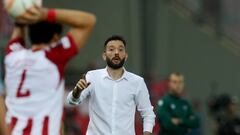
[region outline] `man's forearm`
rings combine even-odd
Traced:
[[[55,21],[58,23],[64,24],[70,26],[69,32],[73,38],[73,39],[75,42],[78,49],[82,48],[82,47],[86,42],[89,37],[96,22],[96,18],[93,14],[81,11],[74,10],[56,9],[55,10]],[[45,13],[46,15],[46,10]],[[49,14],[49,11],[48,12]]]
[[[153,128],[155,124],[155,115],[152,109],[148,108],[150,109],[147,109],[141,113],[144,113],[142,114],[143,120],[143,126],[144,132],[148,133],[146,132],[152,133]]]
[[[197,116],[192,115],[192,116],[189,117],[191,118],[186,118],[182,120],[182,124],[185,126],[189,127],[190,128],[198,128],[199,126],[199,122],[200,124],[199,119]]]
[[[72,94],[73,98],[78,99],[80,97],[81,91],[76,89],[78,88],[76,86],[72,92]]]
[[[88,27],[90,25],[94,25],[96,20],[95,16],[92,14],[87,12],[75,10],[65,9],[54,9],[56,14],[55,19],[56,22],[75,27],[83,27],[81,28]],[[51,9],[43,8],[42,11],[42,20],[47,20],[48,16],[48,11]]]
[[[155,119],[153,118],[154,119],[151,123],[150,120],[147,124],[146,121],[146,119],[143,124],[144,128],[143,126],[144,132],[147,132],[152,133],[153,128],[155,124]],[[152,118],[151,117],[151,119],[152,119]]]
[[[93,14],[81,11],[73,10],[59,9],[54,10],[56,11],[56,22],[62,23],[70,26],[77,27],[81,27],[83,28],[91,26],[95,24],[96,19],[94,15]]]
[[[26,29],[25,25],[21,25],[16,23],[13,29],[13,33],[12,34],[11,39],[19,38],[23,38],[24,40],[25,36],[25,30],[26,32],[25,28]]]
[[[5,135],[10,135],[9,129],[8,128],[5,122],[5,115],[6,111],[3,97],[0,95],[0,134]]]
[[[80,98],[79,97],[77,98],[73,97],[73,91],[72,91],[68,94],[67,98],[67,102],[72,105],[78,105],[80,102]]]

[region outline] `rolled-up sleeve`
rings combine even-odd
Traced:
[[[141,115],[143,119],[143,130],[146,131],[153,133],[152,132],[153,128],[155,124],[155,117],[156,117],[153,111],[153,106],[152,106],[150,101],[149,94],[147,87],[143,79],[140,79],[142,80],[138,82],[140,82],[138,88],[138,92],[135,99],[137,106],[137,108]]]
[[[87,72],[86,77],[87,82],[90,82],[91,83],[87,88],[82,91],[79,98],[78,99],[74,98],[72,94],[74,92],[72,91],[70,92],[67,97],[67,102],[72,105],[77,105],[79,104],[84,100],[89,97],[93,88],[93,80],[91,79],[91,75],[92,74],[88,73]]]

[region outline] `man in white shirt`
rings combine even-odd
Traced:
[[[126,43],[124,39],[120,36],[112,36],[105,41],[105,49],[102,56],[107,64],[107,68],[90,71],[86,74],[86,78],[82,77],[77,84],[73,91],[70,92],[67,99],[70,104],[77,105],[82,102],[86,99],[89,99],[89,109],[90,121],[88,126],[87,135],[135,135],[135,130],[134,126],[135,122],[135,114],[136,108],[140,112],[143,119],[143,129],[144,135],[151,135],[153,127],[155,123],[155,115],[153,111],[153,108],[150,102],[148,90],[145,83],[143,78],[127,71],[123,68],[124,63],[127,59],[128,55],[126,51]]]

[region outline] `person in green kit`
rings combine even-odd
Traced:
[[[160,130],[159,135],[185,135],[191,131],[191,130],[199,127],[199,119],[194,113],[188,101],[183,98],[182,97],[183,92],[184,88],[184,77],[182,74],[178,73],[171,73],[169,76],[169,93],[158,101],[157,108],[157,119],[160,124]]]

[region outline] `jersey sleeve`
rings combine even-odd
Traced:
[[[73,58],[78,52],[78,50],[74,41],[71,35],[72,34],[67,34],[67,36],[63,37],[58,43],[52,46],[48,49],[46,50],[46,54],[47,58],[53,62],[54,63],[58,65],[60,65],[65,66],[71,58]]]
[[[10,54],[12,52],[21,50],[25,48],[25,44],[24,39],[18,37],[18,38],[11,39],[8,44],[6,48],[6,55]]]

